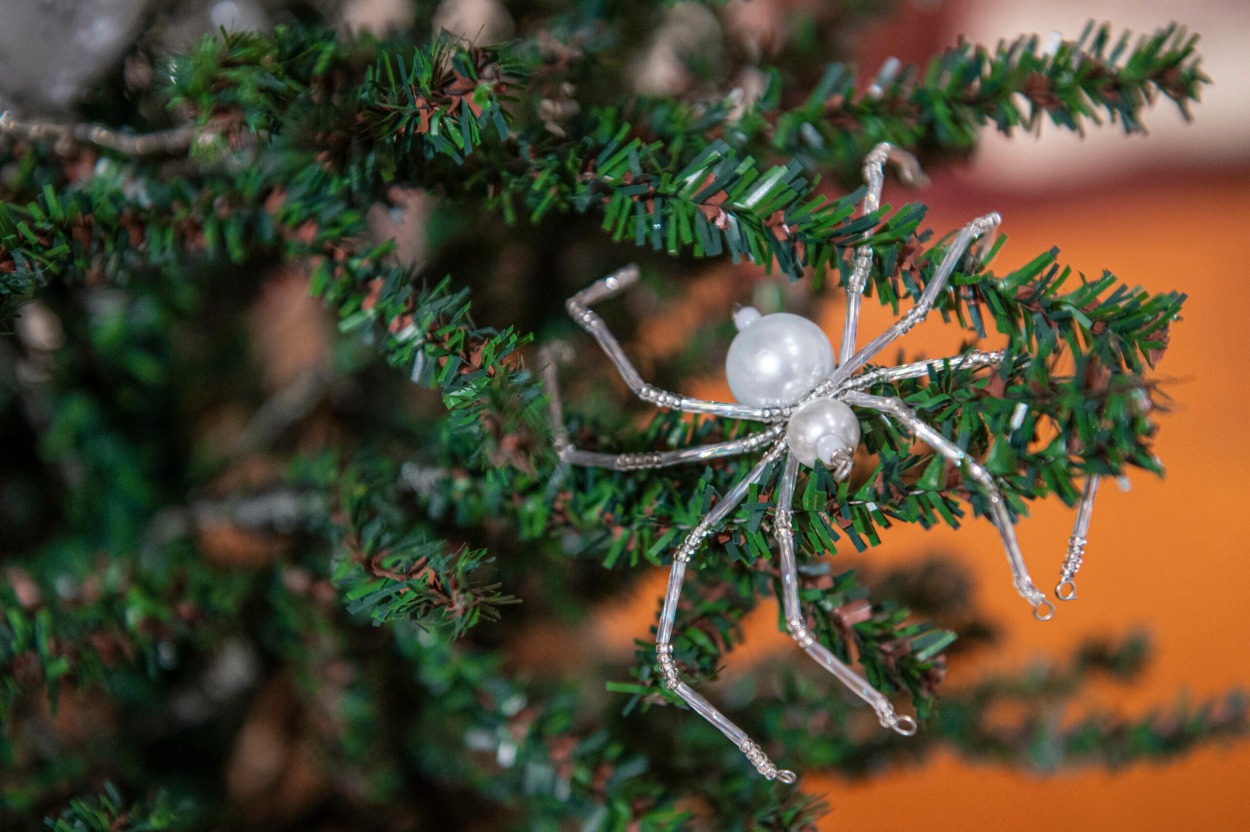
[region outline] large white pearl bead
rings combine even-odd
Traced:
[[[777,313],[764,316],[749,322],[736,336],[730,346],[726,360],[726,374],[731,391],[738,402],[759,407],[783,406],[795,402],[826,378],[834,369],[833,349],[826,335],[815,323],[800,316],[788,313]]]
[[[853,452],[859,443],[861,433],[858,420],[850,407],[839,401],[828,399],[815,399],[798,408],[791,417],[787,427],[786,440],[794,457],[805,466],[813,467],[818,458],[828,465],[838,451]]]

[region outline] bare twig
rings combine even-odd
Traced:
[[[133,157],[160,155],[174,155],[184,153],[189,149],[196,135],[195,126],[187,125],[145,134],[133,134],[119,133],[109,128],[92,124],[64,124],[18,120],[7,110],[0,113],[0,134],[35,141],[50,139],[55,140],[59,149],[62,145],[75,144],[88,144]]]
[[[229,449],[228,456],[235,457],[257,452],[271,445],[281,433],[310,413],[313,409],[339,381],[339,377],[326,367],[314,366],[304,370],[288,385],[275,393],[262,404],[245,427],[240,431]]]

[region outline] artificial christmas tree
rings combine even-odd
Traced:
[[[818,796],[765,779],[665,687],[644,631],[633,664],[577,653],[553,670],[526,655],[557,624],[575,628],[671,554],[758,461],[734,456],[661,472],[576,467],[560,449],[647,454],[744,438],[749,424],[717,419],[623,411],[607,359],[586,359],[563,378],[566,411],[551,421],[539,347],[592,356],[562,300],[635,258],[644,284],[633,307],[604,310],[615,327],[658,317],[709,262],[735,262],[736,299],[783,312],[775,274],[807,290],[786,306],[837,304],[858,277],[867,299],[903,314],[929,288],[935,315],[967,330],[969,350],[904,377],[878,371],[862,395],[899,398],[964,459],[912,440],[906,424],[858,415],[864,441],[845,477],[818,463],[800,478],[765,467],[688,572],[669,658],[692,685],[715,678],[750,611],[782,591],[780,492],[793,489],[797,602],[811,642],[914,710],[921,730],[908,740],[868,732],[874,716],[834,695],[816,667],[768,667],[714,694],[719,706],[790,767],[860,773],[944,744],[976,758],[1025,757],[1033,746],[1059,750],[1045,765],[1165,756],[1246,728],[1238,702],[1163,719],[1090,719],[1064,726],[1042,716],[1098,673],[1130,677],[1147,657],[1140,639],[1084,645],[1066,666],[1016,680],[987,680],[936,699],[954,632],[985,633],[957,569],[940,563],[862,583],[833,553],[887,541],[886,525],[951,523],[985,513],[1004,531],[1034,498],[1080,501],[1083,478],[1160,468],[1151,448],[1159,389],[1147,372],[1165,351],[1184,296],[1130,288],[1111,275],[1087,281],[1044,252],[1021,270],[993,271],[999,240],[976,249],[924,229],[922,204],[861,206],[860,169],[880,141],[916,155],[930,171],[973,151],[979,126],[1084,128],[1097,116],[1138,131],[1143,110],[1161,95],[1186,108],[1204,83],[1189,36],[1172,26],[1138,41],[1094,25],[1072,43],[1022,38],[990,50],[960,43],[921,69],[888,64],[869,79],[818,55],[866,11],[853,4],[802,6],[789,39],[769,46],[730,34],[733,11],[714,4],[525,4],[511,9],[516,39],[500,46],[428,32],[432,11],[421,3],[412,29],[382,37],[346,35],[302,20],[262,33],[223,32],[178,58],[139,45],[82,103],[83,124],[7,111],[0,123],[0,313],[6,325],[0,418],[5,439],[0,581],[0,802],[6,823],[59,815],[58,828],[682,828],[803,828],[824,811]],[[676,391],[721,362],[732,330],[729,310],[688,330],[655,373],[656,389]],[[1009,727],[981,719],[1000,702],[1023,707]],[[1060,575],[1062,547],[1034,572]],[[307,293],[329,309],[332,334]]]

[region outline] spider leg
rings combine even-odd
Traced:
[[[785,424],[778,424],[756,434],[727,442],[699,445],[668,451],[615,454],[586,451],[567,445],[558,451],[562,460],[574,465],[609,468],[622,471],[651,469],[736,455],[755,450],[780,438],[784,432]]]
[[[851,378],[842,385],[842,390],[865,390],[879,383],[889,383],[906,379],[927,377],[931,368],[941,368],[948,362],[953,369],[962,369],[977,370],[990,367],[997,367],[1002,361],[1005,351],[984,352],[975,350],[962,355],[933,359],[890,367],[878,368]]]
[[[873,370],[848,380],[840,389],[862,391],[882,382],[890,382],[927,375],[931,366],[939,366],[948,361],[953,365],[973,370],[1000,365],[1005,351],[987,352],[976,351],[946,359],[938,359]],[[1099,476],[1091,474],[1086,477],[1066,555],[1061,568],[1061,574],[1055,589],[1056,595],[1062,601],[1077,599],[1074,577],[1081,567],[1093,505],[1098,486]]]
[[[784,450],[784,443],[778,443],[764,455],[760,461],[716,506],[710,514],[696,525],[675,552],[657,633],[656,644],[657,662],[664,686],[674,692],[693,709],[718,729],[741,750],[761,775],[770,780],[778,779],[787,784],[796,783],[797,777],[793,772],[779,769],[746,733],[681,679],[673,656],[672,633],[679,599],[687,564],[707,536],[745,497],[751,484],[759,480],[767,468]]]
[[[788,456],[778,493],[775,520],[776,534],[780,550],[780,567],[783,591],[783,607],[788,630],[793,638],[804,651],[849,689],[874,709],[882,726],[905,736],[912,736],[918,730],[915,720],[910,716],[897,717],[891,702],[865,679],[818,642],[807,629],[806,620],[800,605],[792,520],[792,503],[799,462],[792,456]]]
[[[651,469],[736,455],[756,450],[778,439],[785,431],[785,423],[773,424],[763,431],[726,442],[697,445],[675,450],[616,454],[588,451],[575,447],[570,440],[563,421],[562,405],[554,356],[555,350],[565,345],[540,347],[539,358],[541,378],[548,397],[548,416],[554,446],[561,461],[573,465],[606,468],[623,471]]]
[[[991,213],[973,221],[963,228],[947,250],[933,278],[925,288],[915,305],[883,332],[847,359],[833,372],[828,381],[835,387],[843,382],[889,344],[913,328],[928,315],[955,268],[973,241],[997,226],[1001,219],[997,213]]]
[[[1059,581],[1055,589],[1057,598],[1064,601],[1077,599],[1074,577],[1081,568],[1093,506],[1099,483],[1099,476],[1095,474],[1086,475],[1082,496],[1078,505],[1077,515],[1069,541],[1066,556],[1063,562]]]
[[[770,409],[731,403],[694,399],[659,389],[645,382],[630,361],[602,318],[590,309],[591,305],[615,296],[636,283],[639,278],[638,266],[631,264],[598,281],[570,298],[565,305],[571,317],[596,340],[635,395],[643,400],[661,407],[687,412],[708,414],[732,418],[768,422],[774,414]]]
[[[876,145],[864,159],[863,172],[867,190],[862,202],[861,214],[869,214],[878,210],[884,183],[884,168],[887,161],[893,161],[899,168],[900,177],[909,184],[919,184],[926,179],[917,161],[913,155],[884,142]],[[844,363],[854,354],[861,299],[871,267],[873,251],[866,243],[855,250],[852,274],[846,285],[847,305],[840,355],[840,360]],[[865,240],[871,235],[871,230],[864,234]]]
[[[994,521],[1001,538],[1018,593],[1030,603],[1038,620],[1049,620],[1054,615],[1054,606],[1033,583],[1028,573],[1003,496],[988,471],[980,464],[943,435],[924,422],[900,398],[873,396],[858,392],[848,392],[845,397],[846,403],[878,411],[895,419],[915,437],[925,442],[948,459],[962,466],[987,496]]]

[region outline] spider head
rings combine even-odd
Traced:
[[[835,365],[832,346],[821,328],[808,319],[789,313],[778,313],[761,316],[754,308],[738,309],[734,318],[739,331],[730,346],[726,360],[727,380],[736,400],[744,404],[760,407],[776,407],[795,403],[833,372]]]
[[[850,474],[854,450],[859,442],[861,434],[858,420],[849,406],[835,399],[821,398],[808,402],[794,411],[787,425],[786,440],[791,452],[800,463],[813,468],[819,459],[839,482]]]

